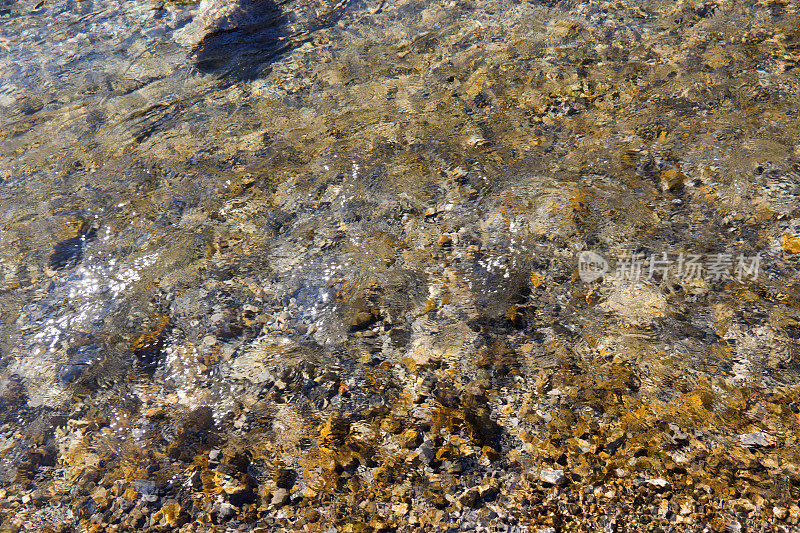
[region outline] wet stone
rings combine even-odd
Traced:
[[[288,503],[290,495],[288,490],[284,488],[277,488],[272,494],[271,505],[275,507],[281,507]]]
[[[767,446],[771,444],[772,438],[766,434],[762,432],[754,432],[752,433],[740,435],[740,440],[743,446],[750,447],[763,447]]]
[[[539,477],[542,482],[551,485],[559,485],[563,484],[566,480],[563,470],[558,470],[544,469],[539,472]]]

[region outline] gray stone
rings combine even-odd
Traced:
[[[558,470],[544,469],[539,472],[539,477],[542,482],[552,485],[562,485],[566,479],[563,470]]]
[[[669,486],[669,482],[662,478],[653,478],[655,479],[650,479],[646,482],[653,487],[659,490],[664,490]]]
[[[740,435],[740,440],[743,446],[748,447],[765,447],[771,445],[771,438],[766,434],[762,432],[752,432],[754,433],[744,434]]]

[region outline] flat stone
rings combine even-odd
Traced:
[[[289,491],[284,488],[279,488],[274,491],[272,496],[271,505],[276,507],[280,507],[288,503],[289,499]]]
[[[743,446],[748,447],[764,447],[769,446],[772,442],[772,437],[762,432],[754,432],[752,433],[744,434],[739,437],[741,442]]]
[[[669,482],[662,478],[654,478],[648,480],[647,483],[657,489],[663,490],[669,486]]]
[[[560,485],[564,483],[566,479],[563,470],[558,470],[544,469],[539,472],[539,477],[542,482],[552,485]]]

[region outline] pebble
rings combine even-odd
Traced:
[[[540,471],[539,476],[540,480],[547,484],[554,485],[560,485],[564,483],[566,479],[563,470],[558,470],[544,469]]]
[[[762,432],[755,432],[751,433],[740,435],[740,440],[743,445],[747,447],[765,447],[770,445],[772,438],[766,434]]]
[[[271,505],[275,507],[281,507],[285,505],[289,501],[290,495],[288,490],[284,488],[278,488],[272,493]]]
[[[779,506],[775,506],[772,510],[774,517],[780,520],[784,520],[789,516],[789,511],[787,508]]]
[[[220,521],[224,522],[229,520],[236,515],[236,510],[230,503],[224,502],[219,505],[218,512],[218,516]]]
[[[657,489],[662,490],[666,489],[669,485],[668,481],[662,478],[655,478],[647,480],[647,483]]]

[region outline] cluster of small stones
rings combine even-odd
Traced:
[[[172,437],[151,439],[145,448],[118,440],[118,450],[109,450],[108,418],[88,401],[63,425],[57,425],[54,437],[45,448],[33,446],[19,462],[17,480],[0,493],[7,530],[14,531],[208,531],[368,531],[485,530],[516,526],[533,531],[625,530],[630,531],[792,531],[800,522],[800,509],[796,504],[800,482],[797,458],[786,458],[786,450],[797,450],[796,392],[780,398],[759,390],[739,399],[787,424],[771,434],[759,431],[724,436],[705,429],[716,416],[701,394],[687,394],[682,404],[657,410],[632,398],[627,377],[615,377],[611,366],[607,380],[556,368],[541,371],[536,381],[515,391],[491,391],[475,380],[460,390],[442,390],[404,399],[386,408],[331,414],[295,443],[288,430],[281,436],[278,425],[293,423],[275,415],[274,401],[264,399],[234,413],[227,422],[215,423],[210,409],[200,408],[179,418],[164,406],[143,410],[138,425]],[[331,397],[350,397],[341,377],[330,373],[315,376],[313,367],[290,368],[269,390],[274,398],[306,387],[292,373],[322,385],[331,380],[340,384]],[[368,377],[379,383],[388,370],[379,366]],[[422,421],[410,413],[423,407],[431,409]],[[590,406],[600,403],[607,409],[602,415]],[[237,415],[243,415],[247,423],[236,424]],[[573,399],[582,397],[585,403],[579,407]],[[523,405],[507,403],[513,397]]]

